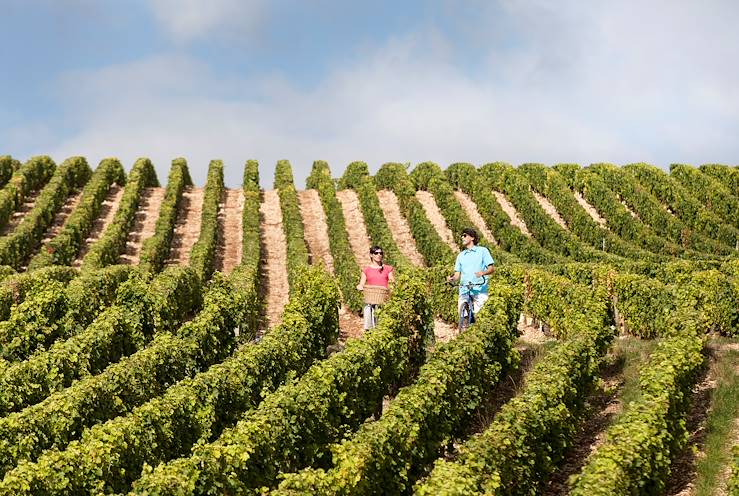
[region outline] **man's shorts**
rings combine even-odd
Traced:
[[[474,314],[478,314],[480,310],[488,298],[488,293],[473,293],[472,297],[473,303],[473,310]],[[467,294],[460,294],[458,300],[458,314],[462,315],[461,314],[464,303],[466,302],[468,297]]]

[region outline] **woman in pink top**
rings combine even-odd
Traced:
[[[383,263],[384,252],[382,248],[375,245],[370,248],[370,264],[362,269],[360,276],[360,281],[357,287],[358,291],[363,291],[365,285],[376,286],[381,286],[386,288],[394,282],[394,268]],[[372,309],[372,305],[364,304],[364,326],[365,330],[373,328]]]

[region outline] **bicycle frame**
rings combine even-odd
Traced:
[[[453,285],[457,288],[462,287],[467,289],[466,297],[459,311],[459,318],[458,327],[460,332],[464,331],[467,327],[475,322],[474,307],[474,303],[472,295],[472,289],[486,285],[487,279],[483,276],[483,281],[480,283],[475,283],[469,282],[463,285]]]

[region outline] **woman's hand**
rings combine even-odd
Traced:
[[[359,291],[363,291],[363,287],[365,287],[361,284],[358,284],[356,287],[357,290]]]

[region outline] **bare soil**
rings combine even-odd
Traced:
[[[582,206],[595,222],[604,228],[607,228],[607,222],[589,202],[584,198],[582,194],[576,191],[574,195],[579,204]]]
[[[619,194],[618,198],[620,202],[627,211],[632,217],[633,218],[639,220],[638,216],[629,206],[622,198]]]
[[[244,202],[243,189],[224,189],[224,197],[218,215],[218,243],[215,258],[215,269],[227,275],[241,262],[242,254],[243,235],[242,218]]]
[[[525,223],[518,213],[514,206],[509,202],[505,195],[497,191],[493,191],[494,194],[500,206],[509,217],[513,226],[518,228],[523,234],[529,237],[532,235],[529,232]]]
[[[455,191],[455,196],[460,203],[464,211],[473,223],[475,228],[481,232],[485,238],[491,242],[497,247],[498,243],[490,230],[488,228],[484,220],[480,214],[474,201],[465,193],[461,191]]]
[[[56,214],[51,225],[45,234],[42,240],[42,245],[47,243],[52,239],[57,236],[62,229],[67,219],[78,205],[83,193],[80,191],[78,192],[73,192],[67,199],[60,210]]]
[[[519,341],[529,346],[535,346],[543,344],[549,341],[553,341],[555,339],[547,334],[548,329],[546,325],[532,318],[521,313],[517,327],[519,335]]]
[[[120,258],[121,264],[138,265],[141,250],[144,240],[152,236],[155,232],[156,223],[165,194],[165,188],[159,187],[153,187],[151,188],[145,188],[141,196],[132,229],[129,233],[127,238],[125,251]]]
[[[351,189],[345,189],[337,192],[336,196],[342,207],[343,212],[348,233],[348,240],[357,263],[361,267],[369,261],[369,256],[368,254],[371,243],[361,209],[357,193]]]
[[[165,264],[170,265],[186,265],[189,263],[190,253],[192,248],[199,238],[201,226],[202,206],[204,195],[204,188],[187,187],[183,193],[175,226],[170,253],[170,257]]]
[[[382,190],[377,192],[379,201],[394,240],[401,252],[405,256],[415,265],[421,267],[425,265],[423,258],[417,249],[415,241],[411,233],[410,228],[405,218],[401,212],[397,197],[391,190]]]
[[[432,194],[427,191],[417,191],[415,196],[422,205],[428,218],[441,238],[455,253],[459,251],[459,247],[454,241],[454,235],[447,225],[442,213],[438,207]]]
[[[547,198],[532,190],[532,192],[537,201],[547,214],[561,227],[566,230],[569,230],[566,224],[559,214],[556,209]]]
[[[305,240],[310,254],[311,264],[323,263],[330,273],[334,273],[334,264],[332,255],[330,249],[328,230],[325,214],[318,192],[314,189],[311,189],[303,191],[299,191],[297,195],[301,214],[304,226]]]
[[[113,183],[110,188],[106,197],[101,206],[99,216],[93,223],[92,228],[85,241],[82,245],[78,257],[71,265],[75,267],[80,267],[83,259],[89,250],[91,246],[101,238],[105,231],[112,222],[118,209],[125,188]]]
[[[41,190],[37,190],[29,193],[16,211],[12,213],[6,224],[0,231],[0,236],[4,236],[13,232],[18,225],[22,222],[24,218],[34,207]]]
[[[283,310],[289,299],[289,285],[287,275],[287,257],[286,240],[282,223],[282,216],[278,192],[274,190],[268,190],[263,193],[263,198],[260,208],[260,233],[263,257],[262,264],[264,298],[267,303],[266,308],[264,325],[266,329],[279,324]]]

